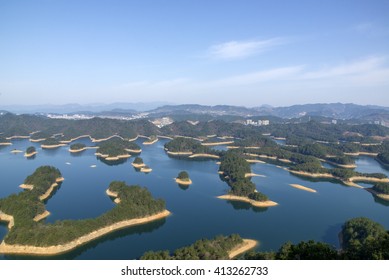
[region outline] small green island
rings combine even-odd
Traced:
[[[169,156],[186,157],[191,159],[198,158],[205,158],[218,159],[220,158],[219,153],[215,150],[209,148],[209,147],[202,145],[200,141],[191,138],[183,137],[176,137],[171,141],[165,144],[165,150]]]
[[[86,150],[86,145],[82,143],[76,143],[71,145],[70,144],[69,151],[71,153],[78,153],[83,151]]]
[[[0,218],[8,223],[9,231],[0,246],[0,254],[42,255],[44,256],[61,254],[72,250],[86,243],[117,230],[131,226],[142,224],[167,217],[170,213],[165,207],[165,202],[160,199],[154,199],[148,190],[139,186],[129,186],[122,182],[117,181],[111,182],[108,189],[110,193],[114,193],[119,200],[115,207],[102,215],[92,219],[57,221],[52,224],[47,224],[42,221],[48,215],[44,203],[51,196],[54,189],[63,179],[59,170],[50,166],[41,166],[34,173],[26,178],[24,185],[31,186],[18,194],[14,194],[0,200]]]
[[[23,155],[27,158],[30,158],[36,155],[37,153],[36,148],[33,146],[31,146],[27,148],[25,154]]]
[[[269,207],[279,205],[275,202],[269,200],[267,196],[260,192],[256,190],[255,185],[251,180],[251,176],[247,176],[247,174],[252,175],[251,171],[250,164],[240,155],[238,151],[231,150],[224,154],[221,160],[221,163],[219,167],[219,173],[222,180],[226,181],[231,188],[228,194],[220,196],[217,198],[228,200],[235,200],[249,203],[254,206],[259,207]]]
[[[133,166],[137,169],[138,169],[142,168],[146,166],[141,157],[136,157],[132,163],[131,162],[132,166]]]
[[[202,239],[189,246],[176,249],[172,255],[169,251],[147,251],[141,258],[141,260],[227,260],[232,259],[256,247],[258,243],[257,241],[249,239],[242,239],[237,233],[229,236],[218,236],[213,239]]]
[[[180,185],[184,186],[188,186],[192,184],[192,180],[189,178],[189,174],[185,171],[180,171],[178,175],[176,179],[175,177],[175,181]]]
[[[105,160],[110,161],[116,161],[121,159],[125,159],[131,157],[131,154],[137,154],[141,153],[141,148],[135,143],[122,139],[118,137],[114,137],[101,143],[95,154],[99,157]]]

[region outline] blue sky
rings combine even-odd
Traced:
[[[160,101],[174,103],[224,104],[254,106],[265,104],[280,106],[305,103],[332,102],[348,102],[389,106],[389,1],[366,0],[309,1],[246,0],[234,1],[188,1],[147,0],[131,1],[92,1],[52,0],[38,1],[0,0],[0,104],[37,104],[137,102]]]

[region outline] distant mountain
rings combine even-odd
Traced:
[[[229,106],[225,105],[209,106],[193,104],[163,106],[150,111],[149,112],[151,116],[156,115],[173,115],[177,114],[181,115],[188,114],[204,114],[214,116],[238,116],[242,117],[267,116],[271,116],[288,119],[295,118],[300,118],[306,116],[317,116],[336,119],[364,119],[372,121],[375,120],[389,120],[389,108],[385,107],[366,105],[367,106],[352,104],[332,103],[330,104],[315,104],[295,105],[287,107],[276,107],[266,106],[249,108],[238,106]]]
[[[34,105],[10,105],[0,106],[0,110],[6,110],[15,113],[27,113],[31,114],[36,113],[54,113],[58,114],[71,113],[85,113],[83,112],[93,113],[107,111],[113,111],[117,113],[132,113],[138,111],[138,112],[151,110],[162,106],[167,105],[167,103],[161,102],[152,102],[148,103],[123,103],[101,104],[87,104],[83,105],[77,104],[51,105],[52,104]]]
[[[195,104],[171,105],[159,102],[153,102],[149,103],[123,103],[101,104],[89,104],[85,105],[75,104],[58,105],[12,106],[0,106],[0,111],[8,111],[16,113],[54,113],[58,114],[71,113],[79,113],[96,116],[123,116],[135,114],[141,112],[146,112],[150,118],[157,118],[165,116],[169,116],[176,120],[191,119],[208,120],[217,119],[240,120],[249,118],[264,117],[270,118],[275,117],[285,119],[296,119],[308,116],[314,117],[323,117],[332,119],[355,120],[359,120],[363,122],[371,122],[378,121],[389,122],[389,108],[379,106],[336,103],[324,104],[312,104],[296,105],[285,107],[272,107],[268,105],[264,105],[260,107],[247,108],[242,106],[222,105],[211,106]]]

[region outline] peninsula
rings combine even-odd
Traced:
[[[171,213],[165,209],[165,201],[153,199],[149,191],[138,186],[129,186],[122,182],[115,181],[110,184],[107,193],[117,197],[116,207],[102,215],[93,219],[66,221],[58,221],[53,224],[46,224],[41,220],[48,215],[42,202],[53,189],[53,184],[57,184],[62,178],[58,169],[48,166],[44,166],[39,168],[31,175],[26,178],[25,183],[33,186],[30,190],[26,190],[18,194],[0,200],[0,207],[1,219],[9,222],[9,228],[12,222],[16,226],[12,226],[0,246],[0,254],[40,255],[44,256],[60,254],[70,251],[84,244],[120,229],[149,222],[166,217]],[[29,211],[20,211],[20,208],[29,209]]]

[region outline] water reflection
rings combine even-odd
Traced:
[[[249,203],[238,201],[226,200],[227,203],[231,205],[236,210],[248,210],[252,209],[253,211],[254,212],[259,213],[266,212],[268,209],[268,207],[257,207],[253,206]]]
[[[55,256],[19,256],[5,255],[4,258],[7,259],[12,260],[16,259],[21,260],[33,259],[40,260],[53,260],[70,259],[74,259],[81,255],[85,252],[89,250],[93,250],[101,244],[107,242],[126,237],[127,236],[136,234],[141,235],[146,233],[150,233],[158,229],[163,226],[166,222],[166,218],[155,221],[141,225],[126,228],[118,230],[102,237],[87,243],[76,249],[70,252]]]
[[[105,160],[104,158],[98,157],[96,155],[96,159],[100,161],[109,166],[115,166],[120,165],[127,162],[128,159],[126,158],[115,160]]]

